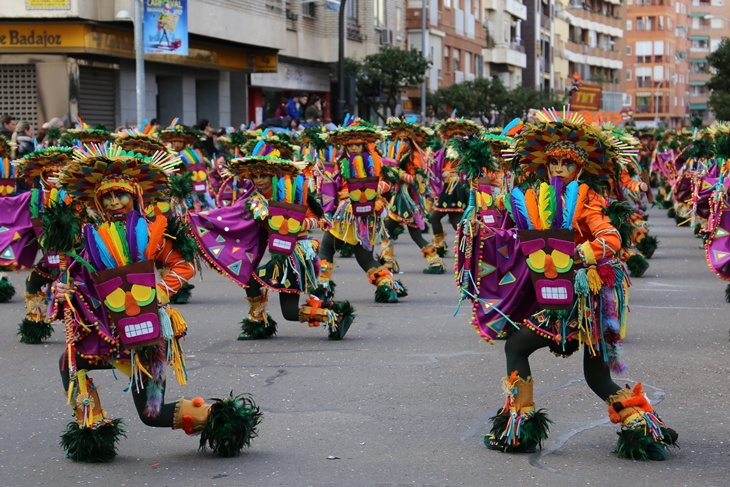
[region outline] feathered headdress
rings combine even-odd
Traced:
[[[283,157],[279,149],[267,143],[267,140],[262,139],[257,142],[255,146],[251,149],[251,155],[241,158],[236,158],[228,161],[226,167],[234,175],[243,179],[252,179],[253,175],[264,175],[274,177],[284,174],[295,176],[300,173],[300,168],[295,162]],[[289,145],[287,146],[293,148],[293,146]]]
[[[481,135],[483,132],[483,128],[474,122],[468,119],[453,117],[436,124],[435,131],[443,138],[447,140],[456,137],[469,137],[475,135]]]
[[[169,127],[168,127],[159,132],[159,139],[166,144],[177,141],[182,142],[186,145],[194,145],[200,138],[200,132],[196,130],[186,127],[178,123],[180,118],[174,118]]]
[[[505,199],[505,205],[518,229],[525,230],[573,229],[575,223],[579,217],[582,209],[582,205],[588,193],[588,186],[574,181],[568,184],[563,192],[563,184],[560,178],[554,177],[550,184],[542,182],[537,193],[531,188],[523,192],[519,187],[514,187],[509,197]]]
[[[50,147],[37,150],[16,161],[15,162],[17,173],[17,177],[23,179],[31,186],[37,187],[43,183],[48,183],[48,175],[56,175],[72,160],[73,154],[73,148],[54,147]]]
[[[375,126],[365,121],[355,117],[352,117],[348,114],[343,125],[339,128],[329,133],[325,139],[328,145],[339,146],[362,144],[366,145],[375,144],[380,142],[390,134],[386,131],[380,130]]]
[[[409,139],[415,143],[420,148],[425,148],[425,145],[429,138],[434,134],[433,130],[420,124],[416,123],[416,117],[412,117],[408,119],[401,117],[390,117],[386,124],[386,128],[390,133],[391,140],[405,139]]]
[[[73,160],[61,171],[60,180],[61,184],[72,197],[90,207],[94,207],[103,215],[101,196],[110,190],[119,189],[136,195],[141,208],[166,196],[169,192],[168,173],[181,162],[167,152],[159,152],[149,157],[128,153],[113,143],[103,145],[91,145],[75,149]]]
[[[504,152],[505,159],[511,162],[514,167],[521,166],[525,173],[536,173],[540,176],[547,177],[547,166],[551,158],[567,158],[576,163],[581,170],[580,177],[584,179],[608,180],[615,174],[616,159],[599,128],[595,126],[587,125],[580,114],[572,112],[567,108],[560,114],[554,109],[544,109],[536,114],[537,122],[524,125],[520,133],[516,135],[513,147]]]
[[[147,133],[133,129],[125,129],[116,134],[115,144],[128,152],[138,153],[144,156],[150,156],[158,152],[168,152],[170,151],[154,132]]]

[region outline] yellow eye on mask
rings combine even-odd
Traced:
[[[274,215],[276,216],[271,216],[268,220],[268,224],[273,230],[277,230],[281,227],[285,220],[285,216],[283,215]]]
[[[121,312],[125,310],[125,298],[126,294],[122,288],[117,288],[105,298],[104,302],[107,307],[111,310],[115,312]]]
[[[149,304],[154,300],[156,293],[154,288],[149,286],[134,284],[131,289],[131,293],[134,298],[139,306],[145,306]]]

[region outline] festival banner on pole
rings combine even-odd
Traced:
[[[188,0],[144,0],[144,54],[158,54],[163,55],[168,54],[188,56]]]

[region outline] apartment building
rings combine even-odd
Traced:
[[[89,124],[103,123],[110,129],[137,121],[133,22],[116,20],[117,13],[123,10],[134,13],[133,0],[69,0],[46,3],[60,7],[45,7],[43,2],[6,2],[0,14],[0,36],[7,40],[38,37],[41,33],[55,42],[0,42],[0,78],[3,88],[0,97],[0,113],[9,113],[39,125],[53,117],[76,114]],[[247,121],[247,101],[248,73],[277,70],[277,52],[286,47],[286,21],[284,0],[263,0],[252,2],[241,0],[188,0],[189,56],[145,55],[146,107],[144,118],[159,118],[163,124],[178,116],[184,124],[195,124],[198,118],[206,117],[215,125],[239,124]]]
[[[552,91],[554,87],[554,67],[553,63],[554,55],[554,27],[553,23],[555,0],[522,0],[527,9],[527,18],[521,27],[521,44],[525,46],[527,66],[523,72],[523,85],[546,91]]]
[[[481,51],[484,62],[484,75],[500,79],[505,86],[512,89],[522,85],[523,70],[527,68],[527,59],[526,50],[522,40],[522,27],[528,16],[526,5],[520,0],[484,0],[484,25],[486,36],[486,44]]]
[[[692,0],[688,7],[691,11],[689,22],[689,46],[688,59],[689,63],[688,100],[689,118],[701,118],[706,126],[715,120],[714,113],[707,107],[710,93],[707,84],[711,76],[710,68],[707,62],[707,55],[718,48],[723,37],[730,37],[730,20],[727,8],[724,4],[724,0]]]
[[[625,80],[621,72],[624,67],[625,38],[622,23],[625,8],[620,0],[574,0],[557,3],[559,11],[555,16],[567,23],[567,38],[564,45],[564,55],[568,62],[568,78],[561,78],[563,89],[572,85],[572,73],[579,73],[585,83],[601,85],[602,89],[602,100],[601,111],[618,113],[622,108],[625,89]]]
[[[324,107],[325,117],[329,117],[336,100],[331,98],[332,79],[330,75],[332,64],[338,61],[340,1],[336,0],[285,0],[286,29],[284,46],[278,53],[279,70],[275,73],[252,73],[249,90],[249,119],[258,122],[272,115],[279,101],[290,96],[297,91],[319,96],[326,102]],[[382,45],[391,45],[405,49],[407,38],[405,8],[405,0],[346,0],[344,7],[345,31],[345,56],[358,59],[378,52]]]
[[[633,116],[637,126],[655,126],[661,123],[674,127],[687,122],[690,112],[690,41],[689,34],[691,6],[689,0],[627,0],[626,30],[627,36],[625,79],[627,83],[627,105],[633,109]],[[702,63],[697,62],[697,78],[709,80],[709,76],[700,71]]]
[[[484,62],[482,56],[482,49],[486,42],[486,33],[482,25],[484,20],[481,5],[482,0],[406,0],[407,48],[422,51],[422,2],[426,1],[426,55],[433,64],[427,74],[426,85],[428,91],[433,92],[440,88],[484,76]],[[409,104],[417,109],[420,104],[420,90],[409,90],[406,94],[410,100]]]

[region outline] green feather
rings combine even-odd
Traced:
[[[17,334],[20,342],[27,344],[39,344],[51,337],[53,332],[53,328],[50,323],[44,322],[38,322],[25,318],[18,326],[18,330]]]
[[[16,293],[15,289],[10,281],[6,278],[2,278],[0,281],[0,303],[9,302]]]
[[[57,204],[53,204],[45,209],[43,216],[43,236],[41,244],[42,248],[46,251],[52,250],[58,252],[66,252],[73,251],[81,234],[82,221],[81,217],[77,214],[73,205]]]
[[[181,174],[173,174],[170,178],[170,192],[171,196],[183,201],[190,197],[193,193],[192,174],[191,172],[185,172]]]
[[[238,455],[243,448],[251,446],[253,439],[257,437],[257,427],[262,419],[262,413],[251,397],[247,395],[234,396],[231,391],[228,398],[215,400],[210,409],[210,413],[207,424],[201,434],[199,449],[211,448],[220,457],[233,457]]]
[[[460,158],[455,168],[469,179],[476,179],[482,176],[483,170],[492,171],[496,171],[500,169],[498,161],[492,155],[489,141],[481,137],[476,136],[468,138],[455,138],[450,141],[451,147],[456,151]]]
[[[106,463],[112,461],[117,455],[116,445],[122,436],[126,437],[124,424],[121,419],[114,419],[95,428],[82,428],[74,421],[67,424],[66,430],[61,437],[61,445],[65,451],[67,458],[77,461],[91,463]]]

